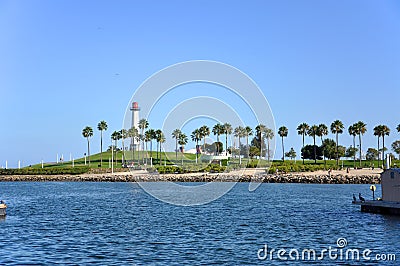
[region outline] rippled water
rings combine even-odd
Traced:
[[[81,264],[97,263],[103,265],[141,265],[224,264],[228,265],[251,264],[273,264],[281,262],[277,258],[260,260],[256,253],[266,245],[270,248],[300,249],[312,248],[318,251],[329,246],[336,247],[337,238],[347,238],[347,248],[371,249],[373,253],[395,253],[399,262],[400,217],[361,213],[358,207],[351,204],[352,193],[362,192],[364,196],[369,197],[369,185],[321,185],[299,184],[263,184],[254,192],[248,192],[248,184],[239,183],[226,195],[210,204],[194,207],[178,207],[161,202],[148,195],[136,184],[128,183],[20,182],[2,182],[0,186],[0,196],[9,205],[7,218],[0,220],[0,264]],[[342,264],[358,264],[361,262],[340,260]],[[325,257],[324,264],[338,263]]]

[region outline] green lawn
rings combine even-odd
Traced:
[[[152,153],[153,161],[153,165],[175,165],[182,166],[182,156],[184,166],[196,166],[195,161],[196,154],[183,153],[185,154],[178,153],[178,160],[175,159],[175,152],[158,153],[161,159],[157,159],[157,154],[154,150]],[[244,167],[250,163],[254,167],[257,165],[262,168],[271,167],[279,167],[298,168],[292,166],[301,166],[304,162],[301,160],[285,160],[284,164],[281,160],[275,160],[271,162],[264,160],[259,161],[242,158],[242,163],[240,166],[238,158],[231,158],[227,164],[231,167]],[[89,157],[86,158],[87,166],[94,168],[99,168],[101,155],[103,159],[102,168],[110,168],[111,151],[107,151],[102,153],[103,154],[98,153],[90,156],[90,166],[89,163]],[[134,164],[138,166],[138,161],[141,166],[145,162],[147,156],[147,166],[150,166],[150,152],[137,152],[136,150],[134,157]],[[44,164],[44,168],[59,168],[72,167],[72,162],[68,161],[69,162]],[[123,151],[119,151],[114,154],[114,168],[121,168],[122,166]],[[353,168],[353,160],[339,160],[339,167],[348,168],[346,167]],[[372,166],[377,167],[379,162],[377,161],[362,161],[362,167],[367,167],[368,168]],[[79,158],[74,161],[74,167],[85,166],[85,158]],[[326,160],[326,169],[335,168],[336,164],[336,160]],[[125,151],[125,160],[131,162],[133,155],[131,151]],[[325,164],[324,160],[317,160],[316,166],[323,169]],[[305,165],[314,165],[314,160],[305,160]],[[41,168],[41,164],[32,165],[32,168]],[[400,161],[396,160],[393,162],[400,166]],[[356,161],[356,167],[360,167],[359,161]],[[200,165],[201,159],[200,158],[199,163]]]

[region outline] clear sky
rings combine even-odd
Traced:
[[[47,161],[55,161],[57,153],[69,158],[70,152],[76,158],[86,153],[86,143],[80,132],[87,125],[93,126],[95,135],[92,140],[92,152],[99,152],[99,132],[95,129],[100,120],[108,121],[109,128],[106,135],[105,147],[109,145],[109,134],[121,128],[125,110],[135,89],[152,74],[170,65],[189,60],[212,60],[227,63],[243,71],[257,83],[267,98],[275,118],[276,126],[286,125],[289,129],[289,135],[285,141],[286,149],[294,147],[299,154],[301,139],[294,130],[302,121],[309,124],[330,123],[337,119],[343,120],[347,134],[340,135],[340,144],[348,146],[353,142],[346,130],[349,125],[360,120],[366,122],[368,130],[363,139],[363,147],[376,147],[377,140],[372,134],[373,126],[386,123],[392,131],[386,142],[390,144],[400,138],[395,128],[400,122],[400,1],[343,0],[287,1],[83,1],[64,0],[56,1],[38,1],[0,0],[0,112],[1,118],[0,141],[0,167],[7,160],[10,167],[15,167],[20,159],[24,165]],[[281,142],[277,142],[276,159],[281,157]]]

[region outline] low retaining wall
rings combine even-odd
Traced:
[[[277,175],[265,174],[253,176],[249,175],[242,175],[240,176],[227,173],[221,174],[198,174],[194,175],[182,174],[168,175],[146,174],[135,175],[126,173],[119,173],[117,174],[96,174],[74,175],[12,175],[0,176],[0,181],[30,181],[34,182],[49,181],[93,182],[154,182],[158,181],[187,182],[246,182],[283,183],[338,184],[378,184],[381,182],[380,175],[330,175],[304,175],[300,173],[296,174],[289,174]]]

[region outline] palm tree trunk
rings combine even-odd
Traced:
[[[241,147],[240,137],[238,137],[239,151],[239,163],[241,166],[241,151],[240,147]]]
[[[315,134],[313,137],[314,148],[313,146],[314,150],[314,164],[316,164],[316,145]]]
[[[338,133],[336,133],[336,158],[337,166],[339,166],[339,162],[338,149]]]
[[[262,150],[263,142],[262,133],[260,133],[260,160],[261,162],[262,154]],[[269,160],[269,150],[268,152],[268,162]]]
[[[384,167],[382,168],[386,169],[385,162],[384,164],[385,160],[385,152],[384,148],[385,150],[385,145],[384,140],[385,138],[383,133],[382,135],[382,140],[383,138],[382,144],[383,148],[382,146],[382,157],[383,157],[382,159]]]
[[[176,156],[176,161],[177,159],[178,155],[177,157],[178,153],[178,136],[176,139],[176,150],[175,148]]]
[[[379,138],[380,138],[378,134],[378,166],[376,166],[380,168],[380,163],[379,150],[380,145]]]
[[[324,164],[324,169],[326,169],[326,163],[325,152],[325,148],[323,144],[323,138],[321,135],[321,144],[323,148],[323,152]]]
[[[304,133],[302,134],[303,140],[302,150],[304,150],[305,134]],[[303,162],[303,166],[304,164],[304,156],[302,155]],[[301,153],[302,154],[302,151]]]
[[[267,139],[267,151],[268,155],[267,153],[268,162],[270,162],[270,141],[268,137]]]
[[[246,135],[246,139],[247,153],[247,158],[249,162],[249,137],[250,136]]]
[[[228,154],[228,150],[227,152],[228,146],[228,134],[226,134],[226,148],[225,146],[226,153],[226,157]]]
[[[103,137],[102,132],[103,132],[101,129],[101,147],[100,160],[101,158],[100,166],[102,166],[102,141],[103,143],[102,139]]]
[[[282,139],[282,146],[283,158],[282,156],[283,163],[285,161],[284,150],[284,143],[283,136],[281,137]]]
[[[88,150],[88,154],[89,168],[90,166],[90,142],[89,138],[87,138],[88,148],[87,146]]]
[[[125,162],[125,151],[124,142],[124,138],[122,138],[122,164],[126,163]]]
[[[362,168],[362,157],[361,159],[362,155],[362,147],[361,138],[361,134],[359,134],[359,142],[360,148],[359,153],[360,157],[359,160],[360,168]]]
[[[353,144],[354,152],[353,161],[354,169],[356,169],[356,157],[355,142],[355,135],[353,135]]]

